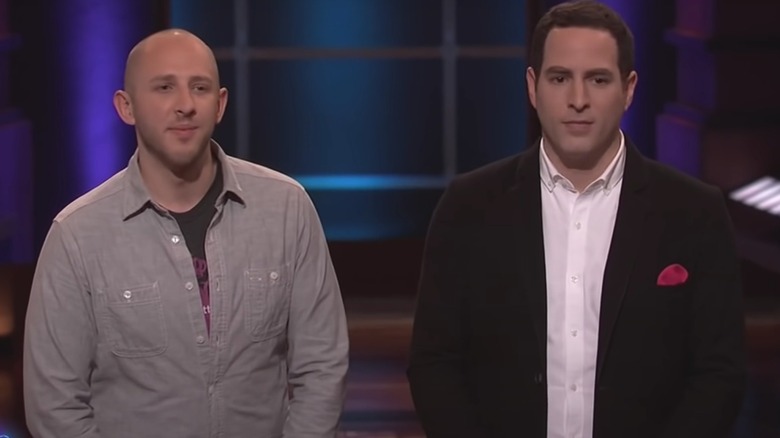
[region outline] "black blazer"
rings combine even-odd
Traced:
[[[730,221],[721,191],[642,156],[627,138],[626,163],[615,226],[605,270],[600,311],[594,416],[594,437],[727,437],[740,408],[745,385],[744,330],[739,272]],[[546,437],[547,411],[546,366],[546,293],[539,168],[539,143],[525,152],[457,177],[443,194],[432,220],[427,238],[414,325],[408,376],[416,411],[428,438]],[[677,262],[690,273],[686,283],[675,286],[657,286],[658,274],[666,267]]]

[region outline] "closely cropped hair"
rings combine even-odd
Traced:
[[[624,21],[614,10],[599,2],[591,0],[579,0],[560,4],[552,8],[540,19],[533,33],[529,56],[530,64],[538,78],[543,63],[545,42],[550,31],[554,28],[561,28],[582,27],[608,31],[613,36],[617,43],[618,53],[618,65],[622,79],[625,80],[634,68],[634,40],[633,35]]]

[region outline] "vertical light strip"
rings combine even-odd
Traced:
[[[73,175],[77,182],[74,186],[75,195],[79,195],[95,187],[126,165],[129,151],[134,146],[134,137],[117,116],[112,104],[112,96],[117,89],[122,88],[123,73],[127,52],[137,43],[138,35],[145,32],[141,7],[135,12],[133,2],[97,2],[86,0],[70,0],[56,3],[52,16],[57,17],[55,30],[57,77],[60,82],[67,85],[58,90],[56,101],[62,102],[63,121],[67,126],[62,132],[58,144],[50,147],[71,148],[78,160],[78,166]]]
[[[443,0],[442,34],[443,84],[443,165],[444,175],[447,180],[457,174],[457,42],[456,38],[457,16],[456,0]]]
[[[234,0],[234,54],[236,89],[230,96],[235,98],[236,120],[236,154],[239,158],[248,159],[249,155],[250,132],[251,122],[250,113],[251,109],[250,84],[249,39],[249,4],[247,0]]]

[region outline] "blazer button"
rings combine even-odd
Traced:
[[[541,373],[537,373],[534,377],[534,381],[536,384],[540,384],[543,383],[543,376]]]

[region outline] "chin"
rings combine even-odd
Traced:
[[[564,153],[569,156],[573,158],[583,158],[591,156],[596,153],[596,149],[589,145],[583,145],[579,148],[577,145],[573,145],[573,147],[569,147],[564,149]]]
[[[172,144],[166,149],[168,157],[172,160],[179,161],[194,161],[206,154],[209,149],[208,144],[204,145],[200,140],[193,139],[185,143],[180,143]]]
[[[586,148],[589,142],[585,139],[581,137],[574,137],[566,136],[555,140],[559,150],[568,152],[572,152]]]
[[[557,153],[564,156],[575,157],[588,156],[594,152],[591,142],[585,141],[581,139],[567,139],[561,142],[556,150]]]
[[[181,151],[171,152],[164,154],[164,159],[168,166],[174,169],[186,169],[195,166],[199,161],[201,154],[195,150]]]

